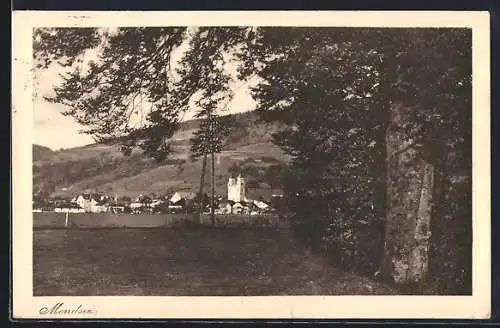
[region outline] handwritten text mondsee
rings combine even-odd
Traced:
[[[64,303],[60,302],[61,303],[57,303],[51,307],[46,306],[42,307],[38,310],[41,315],[65,315],[86,314],[92,314],[96,312],[94,310],[85,308],[82,304],[75,306],[69,307],[65,307]]]

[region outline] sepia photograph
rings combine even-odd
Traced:
[[[17,282],[19,299],[29,298],[32,305],[16,304],[25,317],[50,318],[118,317],[126,311],[128,318],[174,316],[171,304],[179,300],[176,310],[190,311],[189,316],[223,316],[230,311],[230,317],[270,316],[268,306],[283,301],[274,315],[326,317],[323,311],[302,313],[297,302],[312,299],[307,311],[314,310],[313,299],[332,299],[331,311],[336,311],[344,300],[352,306],[368,295],[372,305],[381,302],[404,303],[419,295],[418,304],[446,303],[471,301],[468,311],[485,318],[489,313],[489,233],[489,145],[480,155],[477,149],[489,144],[489,37],[480,49],[474,23],[479,20],[489,34],[488,15],[459,16],[443,26],[392,25],[383,20],[361,26],[329,24],[325,13],[304,23],[273,24],[274,14],[261,15],[262,20],[239,19],[237,14],[194,16],[160,12],[127,21],[123,14],[115,22],[102,13],[33,15],[38,21],[27,22],[22,13],[14,21],[25,34],[14,36],[13,64],[24,67],[13,89],[13,164],[24,162],[14,174],[13,259],[14,302]],[[240,301],[260,304],[260,309],[237,314],[245,306],[226,307]],[[226,310],[215,305],[199,310],[196,302],[223,301]],[[351,309],[337,316],[363,317],[361,309]],[[168,302],[142,310],[165,297]],[[450,297],[450,302],[441,302],[436,296]],[[118,310],[120,299],[130,306]]]

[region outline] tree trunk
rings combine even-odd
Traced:
[[[402,127],[406,121],[409,109],[400,104],[391,104],[391,121],[386,134],[387,158],[387,211],[386,216],[384,256],[380,270],[383,276],[390,279],[397,284],[419,287],[427,276],[432,199],[434,179],[434,167],[423,159],[419,152],[412,147],[412,141],[408,139]]]
[[[198,220],[201,224],[201,218],[203,210],[204,204],[204,199],[203,195],[205,179],[206,170],[207,162],[207,155],[206,152],[203,156],[202,167],[201,173],[199,190],[198,197]]]
[[[215,199],[215,155],[213,150],[211,153],[211,222],[213,227],[215,224],[215,207],[214,209],[215,202],[214,197]]]

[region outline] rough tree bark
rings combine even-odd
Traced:
[[[391,119],[386,135],[387,159],[387,207],[384,255],[380,271],[383,277],[388,278],[397,284],[420,287],[427,275],[433,186],[434,167],[423,159],[419,152],[413,147],[412,142],[405,133],[403,127],[411,110],[400,103],[390,105]]]

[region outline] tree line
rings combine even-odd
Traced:
[[[472,158],[472,68],[471,29],[388,28],[200,27],[165,27],[161,28],[120,28],[114,31],[86,28],[36,29],[34,37],[35,62],[42,69],[55,63],[68,67],[67,73],[48,101],[66,105],[68,115],[87,127],[86,133],[92,134],[99,143],[120,138],[125,152],[136,146],[141,147],[146,155],[163,161],[171,152],[169,141],[186,111],[194,107],[203,123],[191,142],[193,156],[202,158],[199,193],[202,195],[208,156],[211,160],[212,182],[214,174],[213,155],[219,151],[232,123],[223,117],[234,92],[229,85],[234,77],[227,70],[228,66],[237,67],[237,79],[244,81],[256,76],[261,80],[251,93],[258,104],[257,111],[263,121],[283,123],[284,128],[274,135],[274,140],[292,159],[283,182],[297,237],[315,250],[322,252],[339,263],[365,271],[408,288],[409,292],[421,293],[427,287],[439,293],[471,293],[471,192],[470,177]],[[77,61],[85,51],[96,47],[101,49],[99,58],[83,70]],[[177,50],[187,43],[187,48],[178,63],[173,59]],[[140,117],[140,124],[134,124],[134,117]]]

